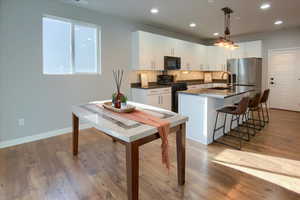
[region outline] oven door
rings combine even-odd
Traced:
[[[181,58],[179,57],[175,57],[165,56],[164,59],[164,66],[165,70],[177,70],[181,68]]]

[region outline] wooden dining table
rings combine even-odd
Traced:
[[[72,109],[73,131],[73,156],[78,156],[79,136],[79,120],[89,124],[96,129],[112,138],[113,142],[119,142],[125,145],[126,151],[127,191],[128,200],[139,200],[139,147],[150,142],[160,138],[157,128],[131,120],[122,117],[98,105],[108,101],[98,101],[81,105],[73,106]],[[128,104],[133,105],[138,109],[170,122],[170,133],[176,133],[177,164],[178,185],[185,185],[185,172],[186,152],[185,148],[186,132],[186,123],[188,118],[167,110],[151,106],[133,102],[128,102]],[[157,151],[161,151],[161,149],[157,149]]]

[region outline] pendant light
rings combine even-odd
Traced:
[[[216,46],[218,46],[228,48],[233,50],[234,49],[239,48],[239,46],[234,43],[230,38],[231,37],[230,26],[230,16],[233,12],[233,10],[231,8],[227,7],[223,8],[222,7],[222,11],[224,12],[225,19],[224,17],[224,24],[225,28],[224,35],[223,37],[219,37],[219,39],[213,44]]]

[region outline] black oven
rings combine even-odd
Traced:
[[[165,56],[164,59],[164,69],[167,70],[179,70],[181,67],[181,58],[179,57],[175,57]]]

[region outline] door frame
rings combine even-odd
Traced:
[[[283,48],[269,49],[268,52],[268,58],[267,62],[268,60],[267,67],[267,76],[266,80],[267,82],[266,84],[267,88],[270,88],[270,83],[269,79],[270,75],[271,63],[271,55],[273,52],[280,51],[298,50],[300,50],[300,45],[299,47],[295,47]],[[270,98],[268,104],[270,107]],[[275,107],[274,109],[276,109]],[[298,112],[297,110],[296,112]]]

